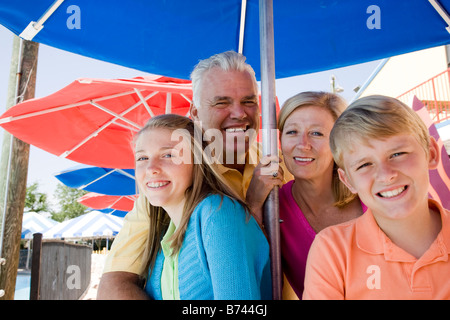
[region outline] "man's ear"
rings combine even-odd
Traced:
[[[430,137],[429,150],[429,155],[428,164],[429,170],[435,169],[438,167],[440,160],[440,148],[437,142],[434,137]]]
[[[355,188],[352,185],[349,178],[343,169],[339,168],[338,167],[338,172],[339,178],[347,187],[353,194],[356,194],[357,192]]]
[[[190,105],[190,109],[189,111],[192,119],[194,120],[198,120],[198,111],[194,104],[192,102]]]

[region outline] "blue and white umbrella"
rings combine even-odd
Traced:
[[[51,219],[45,217],[35,212],[26,212],[23,216],[22,228],[21,239],[32,239],[34,233],[43,233],[52,227],[59,223]]]
[[[102,194],[119,196],[124,195],[133,195],[137,194],[137,188],[135,180],[135,173],[134,169],[116,169],[104,168],[88,165],[81,164],[62,171],[55,174],[55,177],[67,186],[88,191]]]
[[[57,225],[43,233],[43,239],[58,239],[62,238],[66,239],[75,238],[107,238],[116,236],[122,227],[123,223],[123,218],[107,214],[97,211],[91,211],[91,212],[70,220],[65,221]]]

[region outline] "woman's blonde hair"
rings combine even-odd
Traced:
[[[378,95],[374,95],[361,98],[352,103],[337,120],[330,134],[330,146],[336,163],[342,168],[344,168],[343,155],[354,147],[354,142],[366,144],[373,139],[381,139],[400,134],[410,134],[414,136],[428,155],[430,136],[426,126],[417,113],[405,104],[395,98]]]
[[[204,152],[206,145],[202,138],[202,132],[200,127],[194,124],[192,120],[186,117],[174,114],[166,114],[153,117],[146,124],[136,135],[134,141],[144,132],[151,129],[168,129],[173,131],[178,130],[188,136],[193,164],[193,180],[192,184],[185,192],[186,201],[180,223],[175,232],[170,239],[174,255],[180,250],[191,214],[199,203],[210,194],[217,194],[221,196],[227,196],[240,203],[249,213],[248,208],[237,193],[232,190],[226,181],[217,170],[214,160]],[[162,207],[158,207],[151,205],[145,198],[146,208],[150,217],[150,224],[148,241],[145,250],[144,257],[147,267],[153,268],[156,257],[160,249],[160,242],[166,231],[170,222],[170,218],[166,212]]]
[[[330,113],[335,121],[336,121],[341,114],[346,108],[347,104],[343,98],[336,94],[324,92],[309,91],[297,94],[285,101],[280,111],[278,118],[278,128],[282,134],[287,119],[294,111],[300,108],[313,106],[321,108]],[[335,207],[342,208],[344,207],[355,199],[356,195],[351,192],[340,180],[337,171],[338,167],[335,162],[333,167],[332,188],[335,201]]]

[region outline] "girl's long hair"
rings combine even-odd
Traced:
[[[197,205],[210,194],[217,194],[221,196],[227,196],[233,199],[239,203],[249,212],[248,208],[245,203],[235,191],[231,188],[223,177],[217,170],[217,164],[212,157],[204,152],[207,143],[202,139],[203,133],[200,127],[198,126],[189,118],[174,114],[166,114],[151,118],[141,130],[135,135],[135,142],[140,134],[146,130],[159,128],[168,129],[173,131],[180,130],[181,134],[185,134],[190,143],[193,165],[193,180],[192,184],[185,192],[185,204],[180,223],[175,232],[170,239],[174,254],[178,253],[182,245],[184,237],[190,217]],[[146,208],[150,217],[150,224],[148,241],[145,249],[143,258],[148,268],[153,269],[154,264],[157,255],[161,248],[160,243],[167,229],[171,219],[163,208],[151,205],[145,198]]]

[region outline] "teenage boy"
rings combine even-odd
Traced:
[[[310,250],[306,270],[304,299],[450,299],[450,219],[449,212],[438,203],[428,198],[429,170],[436,168],[439,162],[439,148],[434,138],[430,137],[427,128],[417,114],[410,108],[396,99],[382,96],[369,96],[356,101],[337,119],[330,136],[330,144],[334,158],[339,167],[338,172],[340,178],[353,193],[358,193],[361,200],[370,209],[360,217],[345,223],[327,228],[317,235]]]

